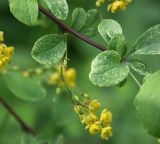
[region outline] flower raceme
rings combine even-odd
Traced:
[[[62,89],[65,85],[65,84],[70,88],[74,88],[76,85],[75,81],[76,79],[76,70],[73,68],[71,68],[67,69],[66,67],[62,66],[58,66],[56,72],[52,73],[50,77],[49,78],[48,83],[52,85],[57,85],[58,87],[62,87]]]
[[[128,4],[132,2],[132,0],[114,0],[112,3],[107,6],[108,11],[112,11],[110,12],[114,13],[119,10],[125,10],[128,5]],[[96,6],[98,7],[102,6],[100,5],[104,3],[108,0],[97,0],[96,2]]]
[[[86,129],[88,129],[90,134],[92,134],[92,135],[100,133],[102,139],[108,140],[112,135],[112,130],[111,126],[112,118],[112,114],[109,110],[105,109],[103,110],[99,116],[96,114],[96,110],[97,111],[100,109],[101,105],[97,100],[91,100],[87,98],[86,98],[81,102],[82,101],[75,102],[74,106],[74,110],[79,116],[81,120],[82,124],[84,124],[86,125]]]
[[[14,50],[14,48],[12,47],[8,47],[2,42],[4,41],[3,32],[0,31],[0,69],[3,69],[10,61],[12,57]]]

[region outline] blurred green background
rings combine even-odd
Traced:
[[[90,70],[90,65],[91,61],[100,51],[76,38],[72,37],[69,38],[68,49],[69,57],[71,60],[69,64],[71,67],[75,67],[77,71],[77,88],[83,92],[87,92],[92,98],[96,98],[101,102],[103,107],[106,107],[112,111],[113,115],[113,137],[108,141],[104,141],[99,138],[99,136],[93,136],[88,133],[80,122],[78,116],[73,111],[71,105],[70,98],[66,96],[62,96],[58,98],[54,95],[55,88],[47,98],[35,103],[26,102],[16,98],[10,93],[4,85],[2,80],[0,78],[0,95],[4,97],[20,116],[32,127],[37,131],[40,137],[39,140],[46,140],[52,144],[55,142],[57,138],[61,133],[64,137],[65,144],[106,144],[104,143],[113,144],[147,144],[156,143],[156,139],[146,133],[136,117],[136,113],[134,105],[134,97],[138,91],[138,87],[131,77],[129,78],[127,84],[122,88],[115,87],[113,88],[99,88],[92,85],[88,78],[88,74]],[[37,39],[45,34],[52,33],[56,33],[57,27],[45,17],[41,16],[45,21],[40,25],[32,27],[28,27],[22,24],[15,19],[14,18],[9,11],[8,4],[6,0],[0,0],[0,30],[5,32],[5,43],[8,45],[14,45],[16,48],[15,54],[11,65],[18,64],[23,69],[40,66],[32,58],[30,54],[33,44]],[[101,7],[100,10],[105,18],[112,18],[116,20],[121,24],[129,46],[130,48],[139,35],[150,27],[160,23],[160,0],[135,0],[133,4],[129,6],[125,12],[119,12],[113,15],[106,11],[106,6]],[[0,104],[0,144],[19,144],[23,132],[15,120],[8,114],[4,108]],[[76,7],[82,7],[86,10],[91,8],[95,8],[95,0],[67,0],[70,8],[70,13],[68,19],[69,24],[72,10]],[[142,59],[151,67],[154,72],[160,65],[158,57],[143,57]],[[104,41],[98,36],[93,39],[99,43],[104,44]]]

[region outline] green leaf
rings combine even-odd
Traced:
[[[111,39],[118,36],[123,34],[122,29],[118,22],[114,21],[116,20],[108,19],[104,19],[98,26],[98,30],[103,39],[107,42],[107,44],[109,43],[110,39]]]
[[[85,25],[80,31],[81,33],[88,37],[93,37],[98,34],[98,25],[101,21],[103,18],[99,11],[95,9],[92,9],[88,11],[87,14],[87,20]]]
[[[131,50],[132,56],[135,55],[153,55],[160,54],[160,24],[158,25],[157,25],[151,28],[142,34],[135,43],[132,52]]]
[[[127,62],[129,63],[128,64],[130,68],[131,68],[136,72],[141,75],[147,76],[146,75],[150,74],[148,66],[142,62],[138,60],[131,60]]]
[[[75,8],[72,14],[72,28],[78,31],[83,28],[86,23],[87,19],[87,14],[83,8]]]
[[[89,77],[92,83],[100,87],[104,87],[105,86],[107,87],[115,85],[120,83],[128,76],[129,72],[129,66],[128,68],[127,64],[120,63],[121,57],[120,59],[120,55],[116,52],[112,50],[108,50],[108,51],[103,52],[98,55],[92,62],[91,67],[91,71],[89,75]]]
[[[65,20],[67,17],[69,10],[68,5],[66,0],[43,0],[44,2],[44,4],[45,2],[47,6],[56,17],[62,20]]]
[[[160,42],[156,42],[158,43],[151,44],[147,46],[145,46],[145,47],[138,50],[134,53],[131,55],[159,55],[160,53]]]
[[[108,44],[108,48],[111,50],[115,50],[116,51],[122,56],[124,56],[126,54],[127,50],[126,42],[124,36],[123,35],[119,35],[119,36],[114,37],[110,40]]]
[[[67,46],[66,39],[64,35],[52,34],[48,34],[50,35],[46,35],[40,38],[34,45],[31,53],[33,58],[34,59],[38,62],[42,64],[57,64],[63,57],[66,51]]]
[[[146,129],[148,133],[156,137],[160,137],[160,70],[146,77],[144,83],[140,89],[140,90],[136,97],[136,105],[137,115],[144,128]]]
[[[11,13],[16,17],[14,18],[16,18],[23,23],[27,25],[34,25],[36,22],[38,15],[39,11],[38,10],[38,4],[37,0],[9,0],[9,4]]]
[[[45,98],[46,94],[46,92],[44,88],[37,82],[33,79],[28,77],[24,77],[21,73],[15,72],[11,72],[13,73],[9,73],[3,76],[3,78],[5,82],[6,85],[11,92],[17,97],[23,100],[30,101],[32,102],[40,100],[44,98]]]

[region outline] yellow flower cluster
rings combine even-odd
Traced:
[[[76,79],[76,70],[74,68],[70,68],[68,69],[65,67],[58,66],[57,71],[52,74],[51,75],[49,78],[48,83],[52,85],[58,85],[60,87],[64,87],[65,85],[66,83],[69,88],[74,88],[76,85],[75,81]]]
[[[125,10],[128,4],[131,3],[131,0],[118,0],[112,3],[108,6],[108,11],[112,11],[110,12],[114,13],[118,10]]]
[[[87,99],[84,99],[84,101],[74,105],[74,111],[78,114],[79,114],[82,124],[85,124],[87,129],[89,130],[90,134],[96,134],[100,133],[102,139],[108,140],[112,135],[112,129],[111,125],[112,119],[112,113],[106,109],[105,109],[101,112],[100,116],[96,115],[96,111],[100,109],[101,104],[96,100],[89,101],[91,100]]]
[[[132,2],[132,0],[114,0],[112,3],[107,6],[108,11],[112,11],[110,12],[114,13],[119,10],[125,10],[128,5],[128,4]],[[100,5],[106,2],[106,0],[105,0],[97,0],[96,2],[96,6],[98,7],[102,6]]]
[[[10,61],[12,57],[14,50],[14,48],[12,47],[8,47],[2,42],[4,41],[3,32],[0,31],[0,69],[4,68]]]

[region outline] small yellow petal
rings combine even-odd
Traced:
[[[97,134],[97,133],[101,131],[99,130],[101,130],[99,125],[95,124],[92,124],[89,129],[90,134]]]
[[[82,106],[78,105],[75,105],[74,107],[74,111],[79,114],[80,113],[82,112]]]
[[[99,109],[101,105],[97,100],[95,100],[91,101],[91,103],[89,105],[90,110],[91,110],[95,111]]]
[[[108,140],[110,136],[111,138],[112,134],[112,128],[110,127],[104,127],[106,128],[102,128],[101,137],[103,139]]]

